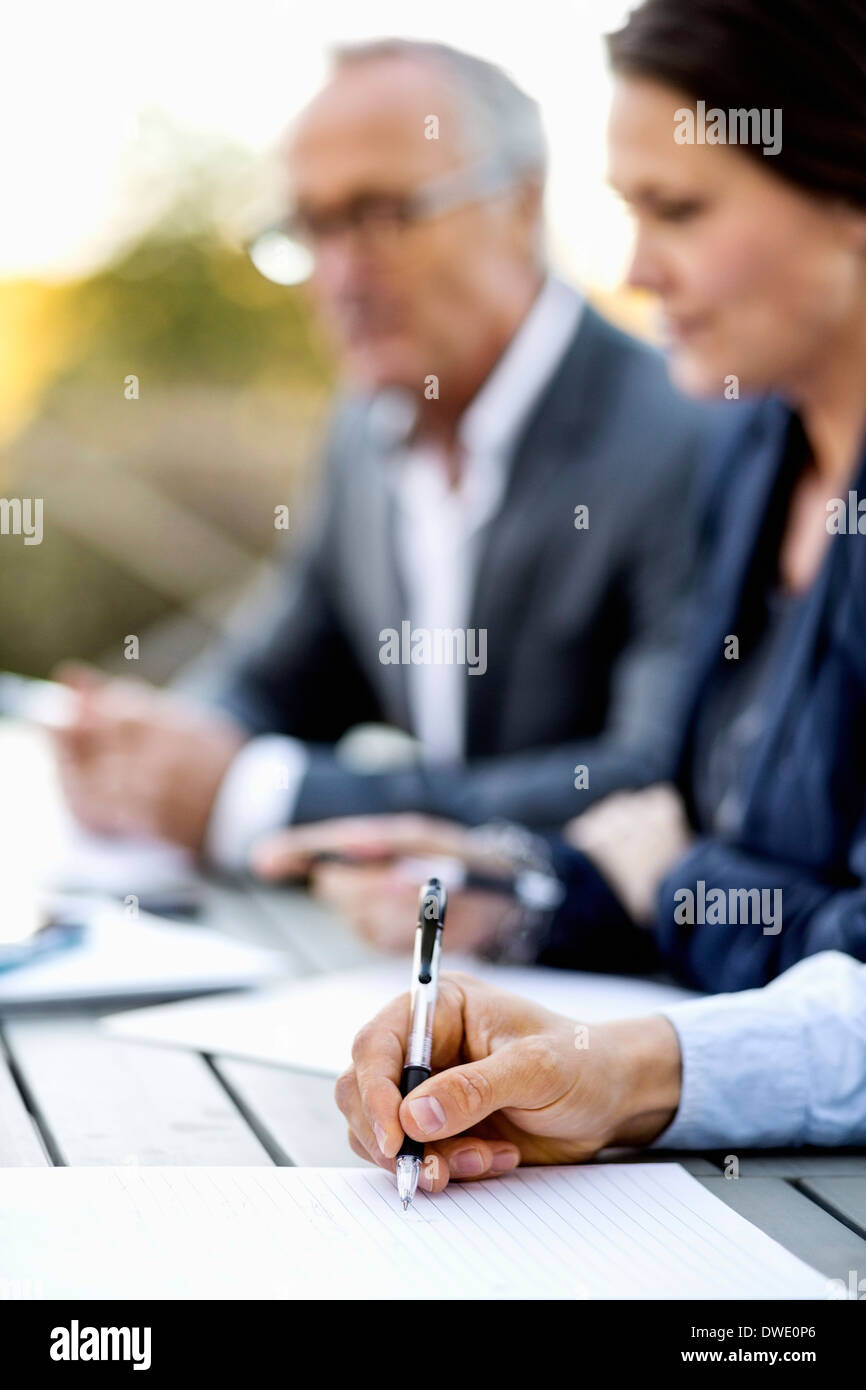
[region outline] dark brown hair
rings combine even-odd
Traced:
[[[782,145],[778,155],[764,157],[760,146],[744,145],[742,150],[762,159],[767,168],[806,190],[839,198],[866,208],[866,0],[648,0],[628,17],[625,27],[606,38],[613,71],[657,80],[707,104],[707,109],[777,108],[782,110]]]

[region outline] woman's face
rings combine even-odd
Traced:
[[[660,296],[674,380],[683,390],[700,395],[722,395],[728,377],[737,376],[740,390],[797,389],[836,342],[841,344],[863,310],[866,273],[866,217],[838,203],[809,195],[773,174],[773,156],[755,158],[734,146],[676,143],[674,111],[693,105],[689,98],[662,84],[638,78],[617,77],[609,127],[609,178],[636,217],[636,243],[628,282]]]

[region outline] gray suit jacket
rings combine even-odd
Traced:
[[[295,811],[296,821],[365,812],[415,809],[476,823],[499,815],[543,828],[559,824],[614,788],[644,785],[667,773],[676,731],[678,617],[691,563],[687,501],[690,479],[713,413],[675,394],[658,353],[628,337],[586,306],[572,340],[515,446],[503,503],[485,531],[469,626],[487,629],[487,673],[467,677],[466,765],[458,769],[417,768],[366,775],[345,769],[330,747],[351,725],[386,721],[411,732],[404,666],[380,663],[380,630],[399,627],[409,615],[396,572],[390,498],[368,401],[350,401],[337,410],[329,440],[318,524],[299,562],[292,557],[267,610],[254,617],[252,638],[221,653],[215,700],[253,732],[284,732],[309,742],[311,758]],[[589,507],[589,529],[574,529],[576,505]],[[588,766],[589,787],[575,791],[574,768]]]

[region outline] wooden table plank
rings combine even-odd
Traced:
[[[850,1268],[866,1270],[866,1241],[825,1211],[805,1194],[780,1178],[764,1177],[729,1179],[722,1177],[700,1177],[699,1181],[710,1191],[797,1256],[833,1279],[847,1280]]]
[[[652,1149],[610,1148],[602,1152],[593,1162],[604,1163],[626,1163],[630,1162],[651,1163],[678,1163],[695,1176],[720,1176],[720,1167],[704,1155]]]
[[[0,1042],[0,1167],[27,1166],[42,1166],[49,1163],[49,1158],[41,1141],[38,1130],[22,1098],[9,1067],[2,1042]]]
[[[41,1127],[53,1145],[56,1161],[72,1165],[140,1164],[269,1165],[269,1157],[203,1058],[191,1052],[169,1050],[113,1039],[99,1031],[96,1018],[69,1016],[7,1021],[5,1028],[7,1043],[30,1095]]]
[[[348,1145],[345,1120],[333,1100],[334,1080],[328,1077],[250,1061],[224,1057],[212,1059],[214,1067],[244,1108],[278,1148],[284,1159],[298,1166],[364,1166],[364,1161],[356,1156]]]
[[[866,1177],[866,1152],[843,1152],[828,1150],[793,1150],[788,1152],[763,1154],[755,1151],[738,1154],[740,1177],[778,1177],[790,1179],[803,1178],[861,1176]],[[724,1168],[724,1155],[720,1163]]]
[[[248,893],[260,910],[269,917],[279,935],[278,939],[291,945],[307,961],[308,973],[319,973],[365,965],[393,957],[385,956],[359,938],[342,918],[301,890],[262,885],[251,882]]]
[[[866,1238],[866,1176],[859,1175],[801,1179],[796,1186],[831,1212],[854,1227]],[[862,1268],[859,1274],[866,1280],[866,1268]]]
[[[282,951],[286,957],[286,974],[299,976],[311,972],[308,957],[297,945],[294,931],[281,929],[281,924],[260,900],[258,894],[250,890],[245,880],[234,882],[228,878],[202,877],[198,886],[202,904],[199,916],[195,919],[208,928],[255,946]],[[299,901],[291,903],[291,911],[283,914],[291,919],[304,911],[305,895],[297,894]]]

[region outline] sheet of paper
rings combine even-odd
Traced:
[[[142,913],[135,919],[114,906],[86,913],[87,924],[83,943],[51,953],[36,962],[0,974],[0,1007],[71,1002],[166,998],[218,990],[243,988],[277,978],[284,968],[284,959],[277,953],[254,948],[198,926],[182,926]]]
[[[62,843],[44,869],[43,880],[61,891],[85,891],[117,896],[122,899],[132,894],[143,899],[146,894],[168,896],[174,891],[191,891],[197,883],[191,854],[175,846],[151,839],[100,836],[87,833],[69,820]]]
[[[141,1009],[106,1018],[101,1023],[116,1036],[265,1061],[336,1076],[349,1064],[353,1036],[385,1003],[406,990],[410,975],[409,958],[316,977],[235,999],[215,999]],[[583,974],[540,968],[497,967],[465,957],[450,956],[448,966],[465,970],[493,984],[529,998],[567,1016],[590,1022],[619,1017],[640,1016],[690,995],[677,987],[623,977]]]
[[[124,898],[132,894],[144,899],[146,893],[168,896],[176,889],[191,890],[197,882],[191,854],[165,842],[140,838],[99,836],[86,831],[74,822],[63,802],[55,763],[44,731],[0,718],[0,765],[3,775],[0,787],[0,842],[8,852],[8,863],[40,885],[49,889],[84,891]],[[0,880],[0,911],[3,904],[3,884]],[[46,682],[50,691],[67,692]]]
[[[423,1293],[423,1298],[801,1299],[826,1297],[828,1281],[718,1200],[677,1164],[526,1168],[502,1179],[450,1187],[435,1199],[421,1193],[407,1214],[399,1206],[392,1176],[379,1170],[278,1168],[10,1169],[0,1171],[0,1291],[28,1289],[30,1296],[49,1298],[400,1299]]]
[[[2,671],[0,675],[0,714],[13,719],[31,722],[46,728],[64,728],[71,722],[75,712],[75,696],[71,690],[56,682],[23,677],[14,673]]]

